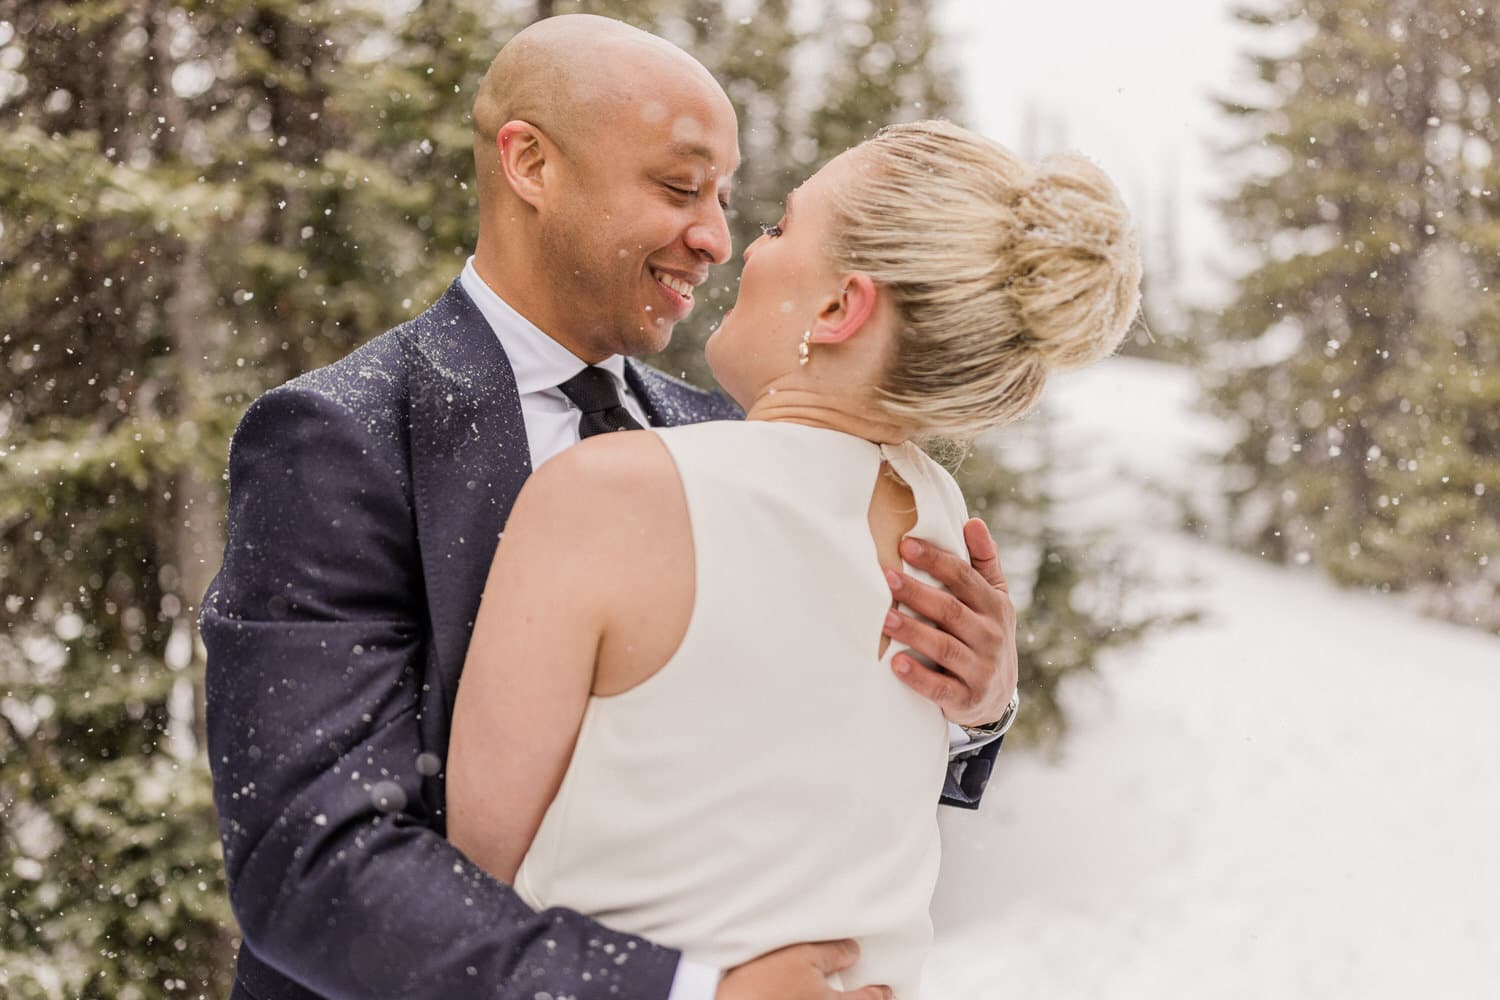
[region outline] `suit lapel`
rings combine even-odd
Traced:
[[[433,639],[444,699],[451,705],[483,589],[499,536],[516,498],[531,470],[528,444],[513,369],[487,322],[456,281],[432,308],[414,321],[407,341],[412,357],[410,396],[414,503]]]
[[[722,394],[701,389],[673,378],[635,359],[627,358],[625,366],[626,380],[640,401],[652,426],[676,426],[714,419],[739,419],[743,414]]]

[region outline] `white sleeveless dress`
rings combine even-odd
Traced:
[[[939,865],[938,803],[947,764],[948,730],[939,709],[905,687],[889,669],[898,643],[876,658],[890,596],[869,530],[868,509],[883,457],[911,488],[919,511],[913,535],[962,554],[966,506],[952,477],[914,445],[880,446],[840,432],[781,422],[710,422],[656,431],[671,453],[684,485],[695,551],[696,598],[682,646],[659,672],[627,693],[590,699],[569,768],[515,877],[518,893],[536,909],[562,905],[614,927],[681,950],[692,959],[725,969],[787,944],[851,937],[861,944],[861,957],[835,987],[887,983],[901,1000],[915,1000],[931,932],[928,909]]]

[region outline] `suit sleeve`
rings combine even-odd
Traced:
[[[261,397],[246,415],[231,447],[228,541],[223,568],[205,597],[200,626],[207,651],[208,741],[232,904],[247,947],[263,962],[323,997],[484,997],[529,1000],[542,993],[591,1000],[622,997],[666,998],[680,955],[562,910],[531,911],[510,888],[486,875],[449,844],[422,791],[444,748],[423,748],[421,723],[427,627],[416,532],[400,444],[335,401],[308,389],[287,386]]]
[[[950,759],[941,800],[942,804],[973,810],[978,808],[1004,737],[1003,736],[969,753],[962,753]]]

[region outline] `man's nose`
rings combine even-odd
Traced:
[[[725,208],[715,199],[709,199],[707,208],[699,214],[684,236],[689,247],[709,258],[713,264],[721,264],[728,260],[732,247],[731,238]]]

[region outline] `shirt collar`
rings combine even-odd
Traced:
[[[518,392],[522,395],[555,389],[588,365],[509,305],[478,275],[472,255],[466,263],[460,277],[462,287],[489,324],[499,340],[514,373]],[[624,375],[625,358],[619,355],[612,355],[596,364],[613,375],[621,387],[629,388]]]

